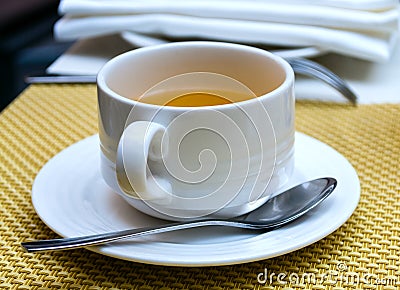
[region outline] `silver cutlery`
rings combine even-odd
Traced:
[[[292,67],[295,73],[301,74],[307,76],[313,77],[322,81],[326,83],[338,91],[347,99],[352,103],[355,104],[357,103],[357,97],[345,81],[331,71],[325,67],[313,61],[303,58],[292,58],[287,60]]]
[[[31,75],[33,76],[28,76],[24,78],[25,83],[29,84],[42,83],[96,83],[96,76],[94,75],[35,75],[37,76]]]
[[[210,219],[180,222],[173,222],[153,227],[131,229],[108,233],[97,234],[88,236],[26,242],[21,243],[22,247],[28,252],[34,252],[64,250],[113,242],[124,239],[137,237],[198,227],[211,226],[224,226],[255,230],[271,231],[287,224],[299,218],[314,208],[327,198],[337,185],[337,181],[333,178],[326,177],[317,179],[300,184],[270,199],[263,205],[249,213],[233,219]]]
[[[313,61],[303,58],[288,58],[286,59],[292,67],[295,73],[315,78],[326,83],[342,94],[349,101],[355,105],[357,102],[357,97],[346,82],[327,68]],[[96,76],[92,75],[39,75],[37,76],[28,76],[24,79],[27,84],[42,83],[96,83]]]

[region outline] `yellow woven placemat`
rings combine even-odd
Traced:
[[[55,234],[43,224],[34,211],[30,198],[31,186],[38,171],[50,158],[66,147],[81,139],[97,132],[97,118],[96,89],[94,85],[33,85],[0,115],[0,289],[130,289],[134,288],[143,289],[159,288],[168,289],[369,289],[396,289],[400,284],[400,190],[398,181],[400,177],[400,105],[365,105],[356,107],[345,105],[310,102],[298,102],[296,106],[296,122],[297,130],[317,138],[333,147],[345,156],[356,169],[360,177],[362,190],[360,203],[352,217],[337,231],[311,246],[277,258],[239,265],[199,268],[164,267],[129,262],[111,258],[82,249],[69,251],[37,254],[25,253],[20,249],[20,242],[30,239],[56,238]]]

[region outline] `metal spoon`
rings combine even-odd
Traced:
[[[257,209],[249,213],[233,219],[216,219],[171,223],[154,227],[149,227],[119,231],[111,233],[99,234],[89,236],[27,242],[21,244],[24,249],[28,252],[50,251],[70,249],[99,244],[107,243],[123,239],[137,237],[145,235],[167,232],[197,227],[212,226],[224,226],[248,229],[265,230],[269,231],[280,227],[293,221],[308,212],[322,202],[335,189],[337,182],[334,178],[321,178],[305,182],[290,189],[274,197]]]

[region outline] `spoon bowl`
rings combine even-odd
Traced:
[[[210,219],[182,222],[169,223],[159,226],[125,230],[109,233],[99,234],[81,237],[66,238],[28,242],[20,243],[26,252],[33,252],[50,251],[71,249],[101,244],[107,243],[128,238],[132,238],[146,235],[173,231],[197,227],[212,226],[224,226],[248,229],[253,229],[269,231],[283,226],[299,218],[317,206],[331,194],[337,185],[336,179],[329,177],[325,177],[305,182],[275,196],[257,209],[249,213],[233,219]]]

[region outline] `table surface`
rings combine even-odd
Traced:
[[[296,129],[328,144],[345,156],[356,169],[361,183],[361,199],[355,212],[345,224],[332,234],[308,247],[276,258],[237,265],[199,268],[171,267],[151,265],[129,262],[108,257],[83,249],[68,251],[34,254],[24,252],[20,246],[21,241],[58,237],[39,219],[34,210],[30,198],[32,183],[40,168],[53,156],[73,143],[97,132],[97,118],[96,87],[92,85],[33,85],[18,97],[0,116],[0,289],[43,289],[47,288],[64,289],[129,289],[133,288],[224,289],[397,289],[396,285],[400,285],[400,168],[400,105],[391,104],[354,106],[342,104],[302,101],[296,103]]]

